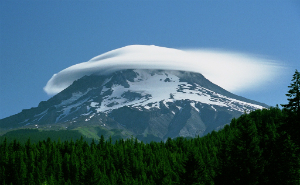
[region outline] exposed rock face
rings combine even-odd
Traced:
[[[0,120],[0,129],[36,127],[36,125],[52,127],[50,126],[62,125],[70,129],[80,126],[90,125],[94,125],[108,129],[121,129],[142,140],[146,138],[156,140],[165,140],[169,137],[174,138],[179,136],[190,137],[201,136],[220,128],[229,123],[231,119],[251,110],[260,109],[268,107],[267,105],[244,98],[233,94],[212,83],[200,74],[196,73],[180,71],[146,70],[135,70],[130,69],[119,71],[106,76],[98,75],[85,76],[75,82],[67,88],[47,101],[41,102],[37,107],[22,111],[21,113]]]

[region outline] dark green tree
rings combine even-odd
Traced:
[[[195,150],[190,150],[192,151],[188,151],[186,156],[184,160],[182,165],[184,169],[183,170],[180,174],[179,172],[180,180],[180,184],[186,184],[190,185],[199,183],[200,181],[201,175],[204,175],[204,167],[205,167],[204,163],[200,163],[200,160],[196,158],[196,154]]]
[[[255,123],[251,120],[249,116],[243,115],[238,119],[239,123],[240,121],[239,130],[232,142],[234,144],[230,150],[229,154],[231,155],[232,169],[235,173],[235,180],[230,184],[258,184],[258,180],[259,176],[263,170],[263,164],[261,160],[261,156],[262,152],[259,146],[259,139],[257,129]]]
[[[286,95],[287,96],[288,104],[281,104],[282,107],[284,107],[284,110],[287,111],[288,115],[286,122],[288,124],[283,125],[283,131],[286,131],[290,136],[291,134],[291,138],[299,147],[300,145],[300,136],[299,132],[300,128],[300,73],[296,70],[293,76],[292,82],[289,87],[290,89]]]
[[[274,161],[271,161],[275,164],[273,166],[274,170],[273,177],[275,178],[269,178],[275,181],[269,184],[294,184],[299,184],[300,180],[300,159],[298,154],[297,156],[297,152],[298,148],[293,142],[288,134],[282,134],[278,139],[277,143],[276,141],[277,146],[276,157]]]
[[[296,70],[293,76],[292,82],[289,87],[290,89],[286,95],[288,98],[288,104],[281,104],[281,106],[288,110],[289,110],[297,114],[299,118],[300,114],[300,72],[299,72]]]

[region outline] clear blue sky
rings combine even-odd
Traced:
[[[1,0],[0,5],[0,53],[0,119],[17,113],[22,110],[37,106],[40,101],[44,101],[51,98],[42,90],[52,75],[71,65],[86,61],[105,52],[125,46],[135,44],[155,45],[172,48],[201,48],[220,49],[263,56],[278,61],[285,66],[285,73],[279,79],[271,80],[265,87],[246,92],[240,92],[238,95],[265,103],[272,106],[286,102],[285,94],[291,81],[295,69],[300,70],[300,1],[290,1],[286,0],[278,1],[236,1],[232,0],[226,1],[202,1],[152,0],[147,1],[139,0],[133,1],[129,0],[123,1],[70,1],[52,0],[47,1]]]

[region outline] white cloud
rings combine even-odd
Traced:
[[[115,71],[125,69],[155,69],[176,70],[180,70],[196,72],[203,74],[207,79],[229,91],[233,92],[244,91],[259,87],[271,79],[277,76],[281,69],[277,64],[270,60],[245,54],[213,50],[202,50],[198,49],[194,50],[181,50],[155,46],[134,45],[116,49],[93,58],[90,61],[77,64],[69,67],[52,76],[44,88],[45,92],[49,94],[56,94],[69,86],[74,81],[84,76],[96,73],[101,74],[108,74]]]

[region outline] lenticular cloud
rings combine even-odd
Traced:
[[[71,66],[53,75],[44,88],[45,92],[51,95],[58,93],[72,84],[72,82],[86,75],[97,74],[101,74],[106,75],[119,70],[128,69],[151,69],[174,70],[179,70],[195,72],[203,74],[207,79],[223,88],[232,92],[242,91],[252,89],[263,84],[272,78],[278,73],[280,69],[274,62],[270,62],[270,60],[259,58],[244,54],[212,50],[181,50],[155,46],[133,45],[113,50],[93,58],[91,60]]]

